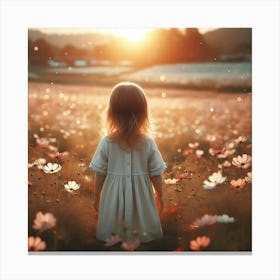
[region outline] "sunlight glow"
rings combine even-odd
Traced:
[[[107,34],[107,32],[113,35],[120,37],[122,37],[132,42],[137,42],[141,40],[148,32],[152,30],[152,29],[134,28],[123,28],[119,29],[107,29],[106,31],[104,30]]]

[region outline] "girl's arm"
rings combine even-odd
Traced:
[[[94,206],[97,212],[99,208],[99,204],[100,196],[104,181],[105,181],[106,175],[101,174],[99,173],[95,173],[94,182],[95,187],[94,190]]]
[[[151,179],[151,181],[155,189],[156,193],[157,197],[158,196],[160,204],[160,207],[159,212],[161,213],[164,206],[163,200],[162,183],[162,176],[160,175],[156,176],[153,176]]]

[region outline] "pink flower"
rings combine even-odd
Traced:
[[[175,178],[178,179],[191,179],[192,177],[192,173],[184,172],[186,173],[182,173],[178,175],[177,174]]]
[[[246,183],[245,179],[240,178],[236,180],[231,180],[231,183],[230,181],[232,188],[233,188],[237,190],[243,189]]]
[[[181,247],[179,247],[174,250],[172,251],[175,252],[181,252],[185,251],[185,249]]]
[[[62,153],[58,152],[54,152],[52,153],[48,153],[48,156],[53,159],[55,158],[62,159],[64,158],[64,156],[68,155],[68,152],[64,152]]]
[[[41,211],[36,214],[36,218],[34,220],[33,228],[42,232],[42,231],[53,228],[56,224],[56,218],[52,215],[54,214],[49,213],[43,214]]]
[[[40,251],[45,250],[46,246],[46,243],[43,241],[42,241],[40,237],[36,237],[30,236],[28,239],[28,250],[31,251]]]
[[[209,237],[205,236],[200,236],[198,237],[194,240],[190,241],[190,246],[191,250],[195,251],[199,251],[209,246],[210,242],[211,242]]]
[[[249,183],[253,182],[252,181],[252,173],[250,172],[248,172],[246,178],[245,176],[245,181]]]
[[[112,246],[120,242],[121,242],[121,240],[119,236],[117,235],[112,234],[110,237],[105,240],[106,244],[105,242],[105,246]]]
[[[183,153],[185,156],[186,156],[193,153],[194,151],[195,150],[188,148],[190,149],[185,149]]]
[[[139,248],[140,242],[141,241],[137,238],[135,239],[126,241],[121,244],[121,246],[124,250],[129,251],[134,251],[138,246]]]
[[[238,155],[238,156],[233,158],[232,163],[235,166],[239,168],[241,168],[245,169],[251,166],[252,160],[252,159],[249,155],[245,154],[241,155],[243,156]]]

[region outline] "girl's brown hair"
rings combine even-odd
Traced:
[[[139,85],[129,82],[123,82],[116,85],[112,90],[109,103],[109,107],[107,113],[107,130],[109,137],[113,142],[117,142],[123,149],[132,148],[136,148],[148,134],[149,127],[148,108],[144,91]]]

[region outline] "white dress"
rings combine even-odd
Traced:
[[[160,175],[166,167],[161,155],[156,144],[153,139],[147,138],[140,148],[129,150],[122,150],[118,144],[113,142],[106,136],[100,142],[89,166],[96,172],[106,175],[101,194],[96,235],[97,239],[104,240],[114,234],[116,234],[124,240],[128,240],[138,236],[141,242],[147,242],[162,237],[162,230],[155,199],[154,190],[150,181],[150,177]]]

